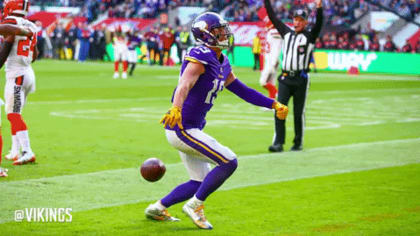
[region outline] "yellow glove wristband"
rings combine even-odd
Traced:
[[[173,128],[176,124],[181,129],[183,129],[182,122],[181,112],[181,108],[176,106],[172,106],[166,114],[164,114],[164,115],[160,121],[161,124],[162,122],[165,128],[168,124],[170,128]]]
[[[276,110],[276,114],[277,118],[281,120],[285,120],[287,116],[288,112],[288,107],[284,105],[279,102],[275,101],[272,106],[272,108]]]

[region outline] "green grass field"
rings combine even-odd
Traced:
[[[273,114],[243,102],[228,91],[221,92],[208,116],[208,124],[205,131],[238,154],[239,167],[230,179],[206,201],[206,216],[215,228],[211,232],[198,230],[181,211],[182,204],[171,207],[168,211],[175,216],[181,218],[180,222],[154,222],[146,219],[143,212],[147,205],[163,196],[179,183],[189,179],[175,149],[167,143],[163,129],[157,122],[170,106],[170,97],[178,79],[179,67],[170,68],[139,66],[134,77],[127,80],[112,80],[113,65],[106,63],[80,63],[43,60],[34,64],[37,80],[37,91],[30,96],[24,114],[30,133],[32,147],[37,156],[37,163],[23,166],[13,166],[10,161],[3,160],[2,166],[9,169],[9,177],[0,179],[0,235],[83,235],[87,234],[114,235],[187,235],[209,234],[220,235],[420,235],[420,76],[372,75],[349,76],[345,74],[321,73],[313,74],[307,108],[304,152],[271,154],[266,151],[273,137]],[[42,208],[72,208],[72,222],[14,222],[15,209]],[[148,183],[139,174],[139,165],[148,157],[157,157],[164,161],[168,171],[158,183]],[[234,68],[236,75],[247,84],[265,93],[258,84],[259,74],[247,68]],[[5,154],[10,146],[10,125],[2,110],[2,129]],[[286,149],[290,148],[293,137],[292,111],[287,122],[288,130]]]

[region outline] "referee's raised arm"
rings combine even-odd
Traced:
[[[323,22],[323,13],[322,4],[322,0],[316,0],[316,20],[315,24],[310,33],[311,38],[311,42],[315,42],[317,37],[319,36]]]
[[[282,37],[283,39],[284,37],[284,35],[288,32],[292,30],[284,24],[284,23],[277,19],[275,14],[272,8],[270,0],[265,0],[265,5],[267,12],[268,17]]]

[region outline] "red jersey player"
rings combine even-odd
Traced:
[[[118,26],[115,32],[115,34],[113,38],[114,54],[114,79],[118,79],[119,77],[119,62],[121,61],[123,64],[123,68],[122,77],[123,79],[127,79],[128,59],[129,51],[128,46],[128,42],[127,38],[122,30],[121,26]]]
[[[5,42],[0,52],[1,67],[5,61],[6,82],[4,95],[6,104],[7,117],[11,124],[12,138],[12,148],[6,159],[14,160],[14,165],[20,165],[35,161],[35,155],[31,148],[27,127],[21,115],[24,104],[25,105],[28,94],[35,91],[35,76],[31,64],[37,56],[36,41],[36,34],[32,34],[30,37],[24,36],[10,35],[5,38]],[[19,27],[28,28],[33,32],[37,31],[36,25],[25,18],[27,14],[30,5],[29,0],[6,0],[4,3],[4,19],[1,25],[15,25]],[[20,149],[22,149],[21,155],[18,154]]]
[[[277,72],[277,68],[279,64],[279,58],[281,50],[282,39],[280,35],[271,22],[267,15],[265,8],[261,8],[258,12],[259,19],[262,19],[265,25],[266,37],[264,48],[264,67],[261,73],[260,78],[260,82],[259,80],[261,86],[268,90],[270,99],[275,97],[277,93],[277,89],[275,84]]]

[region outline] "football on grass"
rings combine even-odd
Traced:
[[[143,162],[141,166],[140,170],[142,177],[148,181],[153,182],[157,181],[162,178],[163,175],[165,174],[166,168],[163,162],[157,158],[150,158]]]

